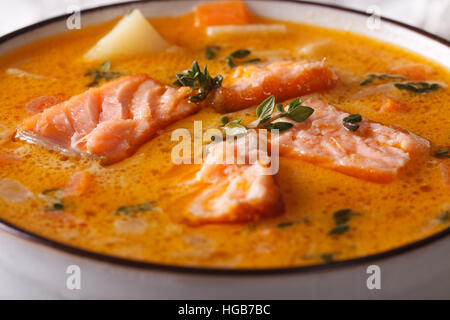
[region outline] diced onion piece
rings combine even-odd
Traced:
[[[8,73],[6,74],[18,76],[20,78],[28,77],[29,78],[39,79],[44,80],[49,80],[54,81],[57,79],[49,78],[39,75],[27,72],[20,69],[14,68],[8,68],[6,72]]]
[[[124,234],[140,234],[144,233],[147,228],[148,225],[146,221],[142,219],[138,218],[130,218],[132,219],[120,220],[116,220],[114,223],[115,230],[119,233]]]
[[[241,34],[256,33],[262,34],[271,33],[285,33],[287,30],[286,26],[282,24],[251,24],[247,25],[231,25],[213,26],[207,27],[206,31],[208,36],[211,37],[223,35]]]
[[[96,45],[92,48],[84,55],[84,59],[88,61],[105,60],[118,57],[126,57],[141,54],[161,51],[167,48],[168,44],[157,32],[139,10],[134,10],[122,18],[118,23],[108,34],[98,41]]]
[[[0,197],[7,201],[14,202],[21,202],[33,197],[33,193],[32,193],[24,186],[20,183],[14,180],[8,179],[0,179]]]
[[[330,39],[326,39],[321,41],[310,43],[301,48],[298,52],[300,55],[307,56],[313,56],[317,54],[318,54],[318,52],[329,44],[330,44],[331,40]]]

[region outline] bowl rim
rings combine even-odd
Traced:
[[[422,239],[392,249],[369,255],[345,260],[313,265],[286,267],[264,268],[237,268],[239,269],[189,266],[134,260],[97,252],[73,246],[69,244],[48,238],[18,226],[0,217],[0,224],[13,231],[5,230],[8,234],[19,237],[20,239],[42,245],[50,249],[55,249],[67,254],[72,254],[84,258],[88,258],[97,262],[105,262],[117,266],[128,267],[152,271],[159,271],[208,275],[256,276],[261,275],[291,274],[298,273],[304,274],[309,272],[328,271],[336,271],[348,267],[367,264],[376,261],[384,260],[392,257],[407,253],[443,239],[450,235],[450,227]],[[0,37],[0,45],[18,36],[56,22],[66,20],[71,14],[69,13],[49,18],[16,30]],[[419,28],[388,18],[381,16],[382,20],[415,32],[423,36],[438,42],[450,48],[450,41]],[[358,10],[338,5],[299,0],[280,0],[285,2],[333,9],[339,11],[371,17],[368,13]],[[131,1],[98,6],[82,10],[81,13],[89,13],[127,5],[158,2],[163,0],[135,0]],[[180,0],[164,0],[176,2]]]

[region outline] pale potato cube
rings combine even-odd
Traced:
[[[246,34],[253,33],[257,34],[280,33],[286,33],[287,29],[285,25],[281,24],[249,24],[247,25],[229,25],[213,26],[207,27],[206,32],[209,37],[219,36],[223,35],[242,34]]]
[[[139,54],[155,52],[163,50],[168,47],[168,43],[162,38],[143,15],[140,10],[133,10],[121,19],[118,23],[110,32],[97,42],[98,43],[84,55],[84,59],[89,61],[104,60],[119,57],[127,57]]]

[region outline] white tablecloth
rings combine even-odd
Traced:
[[[450,40],[450,0],[316,0],[317,2],[332,3],[357,9],[364,11],[370,6],[377,5],[380,9],[382,15],[391,18],[425,29],[440,36]],[[95,6],[101,4],[123,2],[126,0],[0,0],[0,35],[5,34],[19,28],[33,23],[46,18],[66,13],[67,9],[70,5],[77,5],[83,8]]]

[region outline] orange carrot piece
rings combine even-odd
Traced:
[[[237,25],[246,24],[250,22],[250,16],[244,3],[240,1],[232,1],[208,3],[199,5],[195,7],[195,27],[205,27],[213,25]]]
[[[85,171],[82,171],[75,173],[71,178],[64,189],[64,190],[65,195],[82,196],[80,195],[86,194],[89,190],[92,181],[92,177],[91,174]]]
[[[0,166],[6,165],[13,164],[21,160],[21,158],[19,157],[7,155],[0,155]]]
[[[412,80],[418,81],[419,80],[427,80],[427,79],[432,71],[433,70],[429,67],[421,64],[407,64],[409,65],[404,65],[396,67],[391,68],[390,71],[391,73],[404,75],[405,76]]]
[[[388,97],[384,97],[382,105],[380,110],[381,112],[392,113],[398,113],[407,112],[410,110],[408,106],[392,99]]]

